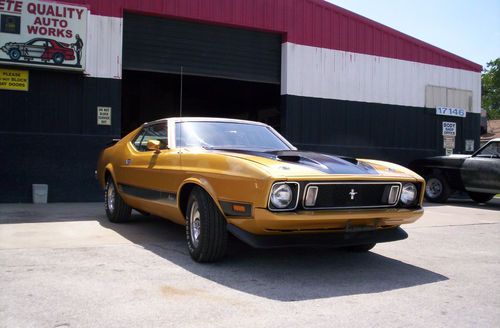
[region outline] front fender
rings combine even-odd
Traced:
[[[213,200],[216,205],[223,214],[223,210],[218,201],[217,193],[216,193],[214,188],[206,178],[199,176],[201,177],[191,177],[184,180],[181,184],[177,191],[177,206],[182,212],[182,205],[181,201],[182,201],[181,197],[183,188],[187,185],[192,184],[196,185],[204,189],[210,196]]]

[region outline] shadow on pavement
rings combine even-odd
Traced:
[[[113,230],[134,243],[139,245],[161,257],[201,277],[242,292],[270,299],[284,301],[296,301],[358,294],[375,293],[443,281],[449,278],[425,269],[373,253],[360,254],[331,249],[319,249],[307,248],[259,250],[251,248],[235,239],[230,240],[229,254],[222,262],[210,264],[199,264],[191,260],[186,247],[184,228],[165,220],[151,216],[144,216],[136,214],[131,222],[123,224],[112,224],[102,215],[97,218],[102,226]]]

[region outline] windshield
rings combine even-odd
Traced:
[[[290,149],[272,130],[265,126],[241,123],[223,122],[176,122],[176,141],[177,147],[201,147],[209,149],[237,149],[263,151],[289,150]]]

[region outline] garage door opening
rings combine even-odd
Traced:
[[[218,78],[184,75],[183,79],[182,116],[216,117],[234,118],[259,121],[270,125],[279,131],[281,122],[280,105],[280,88],[278,84],[252,82]],[[122,135],[126,134],[145,122],[167,117],[179,117],[180,101],[180,75],[172,74],[132,71],[123,71],[122,90]]]
[[[143,122],[165,117],[179,116],[180,81],[180,71],[183,66],[183,116],[223,117],[255,120],[267,123],[279,130],[281,121],[280,110],[281,48],[283,34],[152,16],[125,13],[123,29],[122,134],[129,132]]]

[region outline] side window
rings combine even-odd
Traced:
[[[480,157],[500,158],[500,142],[492,142],[480,152],[477,156]]]
[[[141,142],[144,136],[145,130],[147,129],[142,129],[135,138],[132,143],[137,150],[141,151]]]
[[[160,143],[160,149],[167,149],[168,143],[167,123],[160,123],[151,126],[145,127],[138,135],[134,140],[133,143],[136,149],[143,152],[148,151],[147,146],[147,142],[150,140],[158,140]]]

